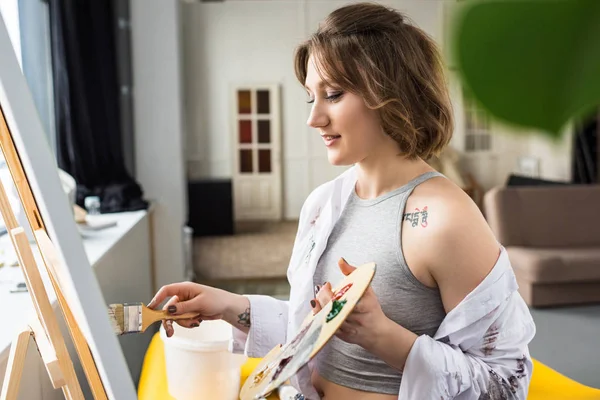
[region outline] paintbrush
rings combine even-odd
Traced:
[[[114,330],[117,335],[121,335],[133,333],[142,333],[153,323],[164,320],[177,320],[197,318],[198,313],[186,313],[179,315],[172,315],[166,310],[154,310],[149,308],[142,303],[126,303],[122,304],[112,304],[108,306],[108,313]]]

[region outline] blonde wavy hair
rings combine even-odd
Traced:
[[[424,31],[409,23],[402,13],[378,4],[360,3],[338,8],[328,16],[313,35],[296,49],[294,60],[297,79],[304,85],[306,79],[309,56],[314,56],[319,74],[324,81],[334,87],[357,94],[363,98],[367,107],[378,112],[383,131],[398,143],[401,153],[410,158],[428,158],[441,152],[451,139],[453,127],[452,111],[441,56],[434,41]]]

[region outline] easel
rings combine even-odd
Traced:
[[[0,181],[0,210],[24,274],[28,290],[36,310],[37,318],[16,336],[12,344],[0,400],[16,400],[23,371],[29,338],[33,337],[45,365],[54,389],[61,388],[67,400],[85,400],[55,314],[50,302],[29,242],[23,227],[19,226],[7,197],[4,187]],[[20,200],[30,225],[61,309],[94,398],[96,400],[107,400],[107,396],[97,368],[86,340],[65,298],[60,285],[60,276],[64,276],[64,268],[48,235],[3,113],[0,108],[0,147],[19,195]]]

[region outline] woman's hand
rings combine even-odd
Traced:
[[[174,316],[189,312],[199,314],[196,318],[176,321],[179,325],[189,328],[198,326],[202,320],[213,320],[222,319],[232,324],[239,325],[240,329],[249,328],[249,301],[244,297],[219,289],[191,282],[182,282],[163,286],[156,294],[148,305],[149,308],[154,308],[170,296],[170,300],[162,307]],[[172,320],[167,320],[162,322],[168,338],[173,334]],[[247,314],[247,321],[242,317]]]
[[[358,303],[336,333],[339,338],[347,342],[359,345],[367,350],[372,349],[389,320],[385,315],[382,310],[378,300],[371,286],[369,286]],[[317,287],[318,291],[316,295],[316,299],[311,300],[311,305],[315,314],[320,311],[322,307],[332,299],[333,295],[332,289],[330,283],[326,283],[321,287]],[[338,265],[344,275],[348,275],[357,268],[350,265],[342,258],[338,261]]]

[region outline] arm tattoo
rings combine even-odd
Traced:
[[[424,206],[422,210],[418,208],[415,208],[415,211],[411,213],[403,213],[403,221],[409,221],[413,228],[419,226],[419,218],[420,220],[420,227],[426,228],[428,224],[428,207]]]
[[[247,327],[249,328],[251,324],[250,315],[250,308],[248,307],[244,312],[238,315],[238,321],[236,322],[242,326]]]

